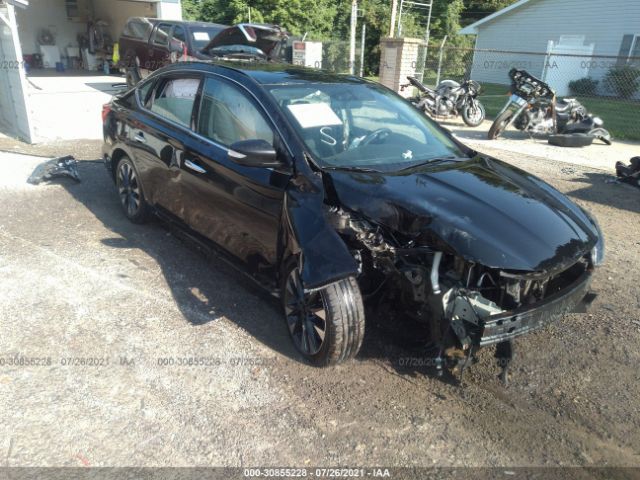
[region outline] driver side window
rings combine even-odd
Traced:
[[[226,147],[239,141],[260,139],[269,142],[272,146],[274,142],[274,132],[262,114],[246,94],[236,87],[224,81],[211,77],[206,79],[202,95],[200,110],[200,116],[198,124],[198,133]]]

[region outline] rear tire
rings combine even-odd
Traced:
[[[361,348],[365,329],[365,317],[363,304],[359,288],[355,279],[350,277],[331,284],[317,291],[305,294],[297,266],[292,264],[284,278],[282,289],[282,298],[285,318],[289,332],[295,347],[304,357],[316,366],[324,367],[341,363],[355,356]]]
[[[500,114],[494,121],[488,133],[488,137],[490,140],[494,140],[498,138],[504,131],[512,119],[514,113],[511,111],[505,111]]]
[[[471,127],[476,127],[480,125],[484,120],[486,115],[484,106],[480,102],[476,102],[476,109],[471,105],[467,105],[463,108],[462,113],[462,117],[465,124]]]
[[[132,160],[127,156],[123,156],[116,165],[116,184],[121,205],[125,214],[130,221],[137,224],[143,224],[149,219],[150,213],[150,209],[144,195],[137,171],[134,166]]]
[[[593,144],[594,137],[586,134],[577,133],[575,134],[560,134],[550,135],[548,138],[548,143],[555,146],[573,148],[578,148],[587,146]]]

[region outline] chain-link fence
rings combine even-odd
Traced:
[[[440,80],[449,79],[459,81],[469,79],[477,80],[483,87],[482,100],[489,119],[494,118],[506,103],[510,82],[508,74],[513,67],[523,69],[547,83],[554,89],[559,97],[577,98],[590,112],[602,118],[607,128],[617,139],[640,140],[640,58],[593,55],[580,55],[549,52],[545,53],[455,48],[436,46],[428,46],[423,79],[427,85],[435,86]]]

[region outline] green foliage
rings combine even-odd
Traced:
[[[631,65],[623,65],[625,66],[614,67],[610,68],[605,77],[604,82],[607,87],[615,92],[619,96],[626,99],[630,98],[636,94],[640,87],[640,69]]]
[[[570,90],[573,95],[582,95],[595,96],[597,93],[597,87],[600,82],[589,77],[585,77],[580,79],[569,82],[568,86]]]
[[[183,18],[186,20],[197,20],[199,16],[200,8],[200,2],[197,0],[182,0],[182,4]]]

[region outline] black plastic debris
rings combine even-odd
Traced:
[[[62,157],[56,158],[38,165],[27,181],[29,183],[35,185],[58,178],[68,177],[77,182],[81,181],[78,171],[77,166],[78,163],[73,156],[66,156]]]
[[[619,180],[619,181],[633,185],[640,188],[640,157],[632,157],[629,165],[626,165],[622,162],[616,162],[616,174]]]

